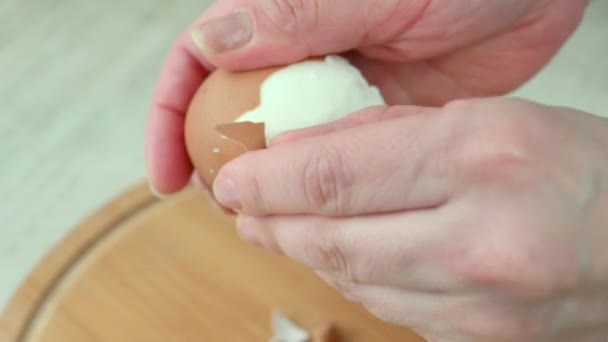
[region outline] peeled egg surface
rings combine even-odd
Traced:
[[[186,116],[185,135],[187,150],[196,170],[207,185],[211,185],[217,174],[223,165],[247,151],[265,148],[265,142],[285,132],[331,122],[368,107],[386,104],[379,88],[369,84],[359,70],[352,65],[343,57],[332,55],[321,59],[311,59],[289,65],[258,70],[234,73],[223,70],[216,70],[204,81],[193,98]],[[226,134],[226,127],[230,133]]]

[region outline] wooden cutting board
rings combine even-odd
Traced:
[[[86,342],[90,341],[127,342],[217,342],[267,342],[271,336],[270,319],[272,310],[278,310],[304,328],[314,330],[331,323],[338,329],[341,342],[382,341],[419,342],[424,341],[409,330],[389,325],[377,320],[356,304],[347,301],[335,290],[320,280],[314,272],[288,259],[271,254],[241,242],[235,232],[233,219],[211,206],[201,194],[191,189],[161,201],[154,198],[143,184],[121,196],[80,225],[40,263],[18,291],[0,320],[0,342]]]

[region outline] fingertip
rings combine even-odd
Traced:
[[[219,212],[225,215],[230,216],[235,216],[236,212],[233,211],[228,208],[222,206],[216,199],[211,189],[203,180],[199,173],[195,171],[192,176],[190,182],[195,189],[201,192],[210,205]]]
[[[151,115],[147,134],[145,150],[147,167],[148,181],[150,189],[157,197],[163,198],[180,191],[189,184],[193,168],[183,140],[183,131],[181,127],[183,124],[183,119],[170,113]]]
[[[149,190],[156,198],[160,199],[164,199],[168,197],[169,197],[170,194],[166,194],[159,191],[154,184],[150,181],[148,181],[148,186]]]
[[[254,35],[254,24],[251,14],[246,10],[240,10],[235,12],[224,14],[218,13],[191,27],[189,32],[190,44],[208,67],[217,67],[229,70],[239,70],[245,68],[240,61],[243,59],[242,55],[246,52],[244,48],[251,43]]]
[[[218,175],[213,185],[213,191],[214,197],[219,204],[236,212],[239,212],[242,208],[243,205],[241,199],[241,195],[235,181],[232,177],[228,175],[227,176],[225,172]]]
[[[178,179],[170,179],[158,180],[154,181],[152,177],[149,177],[148,182],[149,191],[156,197],[159,199],[164,199],[168,197],[185,189],[189,185],[189,181],[181,181]]]
[[[205,60],[193,54],[193,49],[181,39],[176,43],[163,66],[154,90],[152,101],[149,111],[146,132],[145,151],[150,191],[158,198],[164,198],[182,190],[188,185],[193,168],[185,146],[184,129],[186,113],[192,98],[198,88],[208,74]]]

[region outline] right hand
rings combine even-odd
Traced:
[[[177,192],[188,184],[194,169],[186,151],[183,134],[185,112],[194,93],[211,69],[217,67],[238,71],[291,63],[312,56],[348,52],[352,62],[359,67],[370,82],[380,87],[389,105],[410,104],[425,106],[439,106],[458,98],[501,95],[514,89],[529,79],[548,62],[576,28],[581,19],[587,0],[529,0],[525,1],[483,0],[360,0],[355,3],[351,0],[219,0],[184,32],[174,46],[163,68],[152,103],[149,119],[146,146],[150,183],[154,190],[162,194]],[[190,37],[194,29],[197,45]]]

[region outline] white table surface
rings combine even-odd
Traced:
[[[105,1],[69,0],[40,1],[30,0],[1,0],[0,6],[0,195],[0,312],[20,283],[47,251],[87,215],[129,187],[145,179],[143,144],[146,113],[153,85],[167,49],[177,34],[212,1],[206,0],[109,0]],[[569,106],[608,116],[608,2],[604,0],[594,0],[581,27],[558,56],[542,73],[514,94],[545,103]]]

